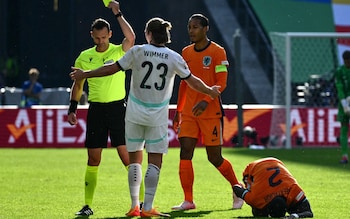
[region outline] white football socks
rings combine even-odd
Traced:
[[[128,174],[129,189],[132,202],[131,207],[132,208],[133,208],[138,205],[139,205],[139,196],[140,186],[142,179],[142,167],[140,164],[136,163],[133,163],[129,165]]]
[[[151,210],[153,206],[153,203],[159,179],[159,176],[160,170],[157,166],[153,164],[149,164],[146,172],[144,181],[145,187],[145,195],[143,209],[145,209],[147,211]]]

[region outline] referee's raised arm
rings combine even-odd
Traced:
[[[122,47],[124,52],[125,52],[131,48],[133,45],[134,47],[135,39],[136,37],[132,27],[131,26],[124,17],[120,9],[120,5],[118,1],[111,1],[108,6],[110,8],[111,8],[120,26],[124,36],[125,37],[122,42]]]

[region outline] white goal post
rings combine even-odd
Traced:
[[[274,136],[279,139],[279,145],[272,146],[281,146],[289,149],[293,147],[291,128],[292,128],[291,119],[291,109],[295,107],[335,107],[331,97],[324,97],[318,98],[315,94],[310,96],[310,90],[315,92],[315,87],[311,88],[310,82],[327,77],[331,78],[334,71],[342,62],[341,55],[345,49],[350,50],[350,33],[305,32],[272,32],[270,35],[272,45],[274,61],[274,81],[273,104],[279,106],[284,110],[277,110],[272,116],[270,131],[270,136]],[[285,124],[283,132],[277,125]],[[322,95],[332,95],[324,91]],[[322,91],[317,92],[322,93]]]

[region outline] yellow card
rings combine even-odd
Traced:
[[[108,7],[109,3],[111,0],[103,0],[105,7]]]

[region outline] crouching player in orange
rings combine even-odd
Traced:
[[[290,215],[284,218],[312,218],[313,216],[310,205],[302,189],[298,184],[296,180],[285,166],[282,161],[275,158],[270,157],[268,158],[263,158],[252,162],[247,165],[243,173],[243,180],[246,188],[242,188],[241,185],[234,185],[234,191],[237,196],[243,198],[246,203],[252,207],[252,212],[254,217],[284,217],[287,211]]]

